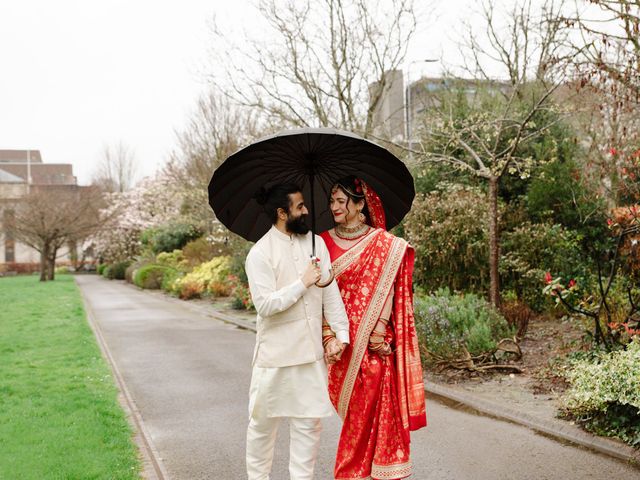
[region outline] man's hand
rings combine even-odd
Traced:
[[[304,273],[301,279],[304,285],[308,288],[313,285],[320,280],[321,276],[321,272],[319,267],[316,262],[311,262]]]
[[[342,343],[335,338],[328,342],[325,348],[325,359],[326,363],[330,365],[335,363],[339,360],[346,347],[346,344]]]

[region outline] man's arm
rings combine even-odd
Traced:
[[[258,313],[262,317],[268,317],[288,309],[305,293],[309,285],[315,281],[310,268],[308,268],[303,277],[284,287],[276,290],[276,280],[275,275],[271,266],[264,256],[256,249],[252,249],[247,256],[245,265],[252,299]]]

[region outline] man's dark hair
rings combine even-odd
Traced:
[[[275,184],[268,189],[262,188],[256,195],[256,199],[263,207],[273,224],[277,223],[277,212],[278,208],[282,208],[285,212],[289,213],[290,211],[291,202],[289,196],[291,194],[297,193],[302,191],[300,187],[291,183]]]

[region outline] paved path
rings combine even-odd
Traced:
[[[171,480],[217,479],[232,480],[244,478],[244,439],[246,426],[250,364],[255,334],[211,319],[175,302],[165,300],[120,282],[108,281],[96,276],[76,276],[110,352],[144,421],[145,426]],[[640,471],[619,461],[578,448],[561,444],[522,427],[452,409],[433,401],[427,401],[429,426],[413,434],[412,450],[415,466],[415,479],[461,480],[538,479],[640,479]],[[330,480],[340,422],[335,417],[325,422],[316,479]],[[278,443],[272,480],[287,479],[287,428],[282,428]]]

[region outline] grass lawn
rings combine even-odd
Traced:
[[[87,323],[79,291],[70,275],[59,275],[54,282],[40,283],[37,276],[0,277],[0,479],[139,479],[140,467],[130,428],[117,401],[117,391],[109,369],[102,357],[91,330]]]

